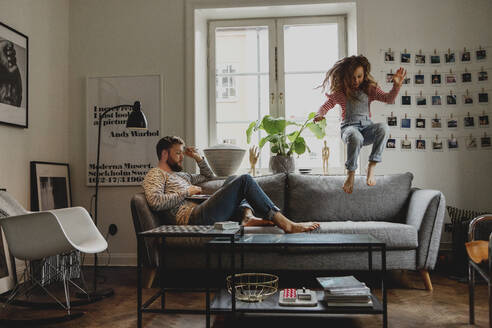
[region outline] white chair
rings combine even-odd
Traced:
[[[66,208],[7,217],[0,220],[11,255],[19,259],[28,261],[41,260],[54,255],[70,253],[76,250],[92,254],[104,251],[108,247],[107,243],[93,222],[88,212],[82,207]],[[10,303],[18,294],[27,292],[36,286],[40,286],[64,308],[70,314],[69,283],[71,283],[83,292],[86,292],[69,278],[66,269],[58,273],[63,275],[63,283],[65,291],[66,307],[53,295],[34,277],[30,275],[30,284],[18,284],[11,293],[6,304]]]

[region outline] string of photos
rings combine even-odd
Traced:
[[[424,51],[426,50],[410,51],[406,49],[396,51],[390,48],[380,50],[387,68],[381,71],[384,80],[388,86],[393,83],[393,77],[398,67],[403,66],[407,71],[407,75],[402,85],[402,89],[394,103],[385,105],[389,110],[382,115],[390,128],[392,135],[406,133],[402,136],[390,136],[386,145],[386,150],[417,151],[456,151],[461,149],[472,150],[491,150],[489,94],[492,90],[489,78],[489,72],[492,68],[489,64],[488,54],[492,47],[479,45],[478,47],[470,48]]]

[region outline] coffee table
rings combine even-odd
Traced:
[[[298,234],[246,234],[235,240],[232,246],[230,241],[219,237],[207,243],[207,247],[231,248],[233,252],[239,250],[241,254],[241,267],[240,271],[244,272],[244,248],[267,248],[271,250],[276,247],[286,247],[290,246],[301,247],[320,247],[328,251],[343,248],[344,251],[353,251],[368,250],[368,271],[373,272],[373,251],[381,251],[381,266],[380,275],[382,294],[382,302],[372,293],[373,307],[329,307],[319,300],[316,307],[287,307],[278,305],[279,292],[263,301],[254,303],[237,301],[223,288],[216,293],[215,299],[210,304],[210,309],[206,309],[207,319],[207,327],[209,327],[211,314],[228,313],[265,313],[316,314],[367,314],[382,315],[383,328],[387,328],[387,293],[385,284],[386,266],[386,244],[368,234],[331,234],[309,233],[300,233]],[[318,291],[318,300],[323,299],[323,291]],[[233,269],[233,274],[237,270]]]

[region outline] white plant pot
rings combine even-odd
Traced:
[[[206,158],[210,166],[214,172],[216,176],[221,177],[227,177],[234,174],[239,167],[243,159],[246,150],[237,146],[229,144],[219,144],[212,147],[205,149],[204,152]]]

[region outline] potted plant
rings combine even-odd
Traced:
[[[263,130],[268,134],[259,141],[260,150],[268,141],[270,144],[270,149],[273,155],[270,159],[270,168],[273,173],[288,172],[293,172],[295,168],[293,154],[301,155],[306,151],[311,152],[304,139],[301,135],[303,131],[307,128],[320,140],[325,136],[326,120],[323,120],[316,123],[312,121],[316,113],[312,111],[308,116],[307,120],[302,124],[282,118],[275,118],[269,115],[265,115],[261,120],[251,122],[246,132],[248,145],[251,141],[251,136],[254,131]],[[286,131],[288,126],[295,126],[295,130],[287,134]]]

